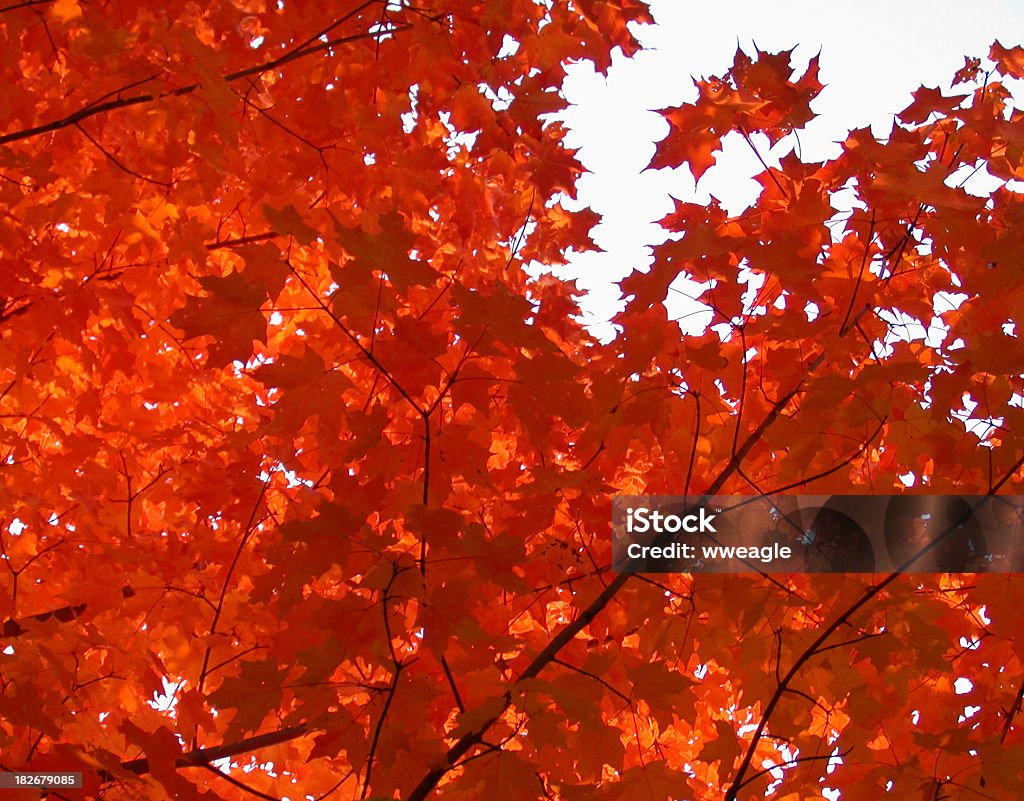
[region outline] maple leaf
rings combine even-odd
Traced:
[[[205,296],[188,295],[185,306],[170,317],[169,321],[184,332],[187,339],[208,335],[216,338],[208,349],[208,363],[212,366],[222,367],[234,361],[246,362],[251,354],[254,341],[266,343],[266,319],[260,308],[267,297],[267,291],[257,283],[248,281],[242,273],[233,272],[224,277],[206,276],[200,279],[200,284],[209,294]]]
[[[78,19],[82,17],[82,11],[77,0],[57,0],[51,8],[53,16],[57,18],[60,22],[66,23]]]
[[[670,124],[669,136],[660,142],[650,166],[655,169],[687,163],[697,181],[714,163],[714,152],[720,149],[722,137],[734,127],[739,114],[756,110],[763,105],[763,101],[743,98],[723,80],[695,81],[699,94],[697,103],[662,112]]]
[[[925,122],[931,114],[938,114],[944,116],[951,115],[960,105],[966,95],[946,97],[938,88],[923,87],[913,92],[914,102],[899,114],[900,119],[909,124],[919,124]]]
[[[1024,77],[1024,48],[1018,47],[1006,48],[997,41],[990,47],[989,58],[996,63],[1000,72],[1005,75],[1016,78]]]
[[[731,131],[766,133],[772,143],[795,128],[802,127],[814,117],[808,106],[824,86],[817,79],[818,57],[812,58],[803,76],[794,82],[789,76],[789,52],[765,54],[758,51],[753,59],[738,49],[731,69],[724,77],[695,81],[698,91],[698,99],[692,104],[661,111],[670,124],[669,135],[659,143],[650,167],[660,168],[687,163],[696,181],[715,163],[714,153],[720,149],[722,138]]]
[[[391,211],[374,221],[373,230],[351,229],[341,226],[334,227],[337,240],[353,260],[353,269],[385,272],[389,281],[393,283],[400,292],[404,293],[413,285],[432,285],[436,279],[435,272],[420,259],[409,256],[416,246],[416,235],[409,231],[399,212]]]

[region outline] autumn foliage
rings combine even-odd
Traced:
[[[610,572],[612,493],[1022,493],[1024,204],[1007,182],[1024,179],[1024,123],[1004,80],[1024,77],[1024,50],[995,45],[986,60],[967,59],[952,96],[921,88],[884,141],[857,129],[834,160],[808,164],[792,153],[760,175],[761,197],[744,214],[679,201],[651,267],[626,277],[616,339],[602,345],[577,322],[574,286],[528,269],[588,247],[593,213],[566,211],[580,169],[556,120],[565,63],[586,58],[607,71],[614,47],[634,54],[633,24],[651,21],[642,2],[496,0],[115,2],[23,0],[0,9],[0,675],[0,770],[81,770],[85,789],[52,791],[54,798],[153,799],[760,799],[875,798],[1016,799],[1024,786],[1024,641],[1017,575],[625,576]],[[739,53],[728,74],[699,82],[697,103],[663,111],[671,129],[651,164],[705,173],[726,135],[739,135],[761,154],[812,119],[818,62],[794,75],[788,54]],[[703,282],[708,330],[685,337],[665,306],[679,276]],[[990,175],[999,187],[980,195],[964,187],[972,172]]]

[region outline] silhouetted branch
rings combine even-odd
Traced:
[[[264,793],[221,771],[209,764],[203,764],[202,767],[233,785],[244,791],[257,797],[271,801],[281,801],[278,797]]]
[[[216,631],[223,609],[227,591],[231,581],[232,575],[243,551],[257,525],[256,516],[259,507],[265,496],[270,480],[270,475],[263,483],[259,494],[254,504],[224,581],[220,593],[209,632],[211,641]],[[202,692],[209,671],[208,667],[212,649],[212,642],[206,647],[197,685],[198,692]]]
[[[769,774],[774,770],[785,767],[789,767],[806,762],[819,761],[826,761],[834,758],[841,759],[847,756],[851,752],[848,750],[835,755],[819,755],[804,757],[800,757],[780,763],[768,768],[763,769],[753,774],[744,782],[742,786],[749,784],[761,777]]]
[[[1006,718],[1000,738],[1000,742],[1003,744],[1011,729],[1015,717],[1021,710],[1024,705],[1024,681],[1023,679],[1014,702],[1010,709],[1007,711]]]
[[[301,724],[276,731],[243,739],[237,742],[203,749],[195,749],[184,754],[175,761],[175,766],[180,768],[195,767],[204,767],[215,761],[287,742],[307,734],[310,730],[307,724]],[[144,757],[121,763],[121,768],[137,775],[147,774],[151,770],[149,760]],[[100,774],[100,782],[109,782],[118,778],[103,770]]]
[[[197,82],[185,86],[159,93],[147,93],[126,97],[120,97],[101,103],[91,103],[62,118],[0,136],[0,145],[21,141],[76,125],[87,119],[112,111],[155,102],[166,98],[186,96],[198,90],[203,85]],[[275,59],[225,75],[222,80],[230,83],[245,77],[264,73],[311,54],[331,49],[340,45],[368,39],[394,35],[398,31],[408,29],[412,25],[404,25],[340,37],[291,51]],[[349,18],[360,10],[380,0],[370,0],[346,17]]]
[[[831,623],[823,629],[821,633],[796,659],[777,687],[767,704],[745,752],[733,782],[725,796],[725,801],[736,801],[738,792],[745,784],[744,777],[749,769],[758,745],[766,727],[779,702],[793,680],[808,661],[820,652],[821,648],[834,633],[846,624],[853,615],[909,569],[917,560],[938,546],[957,529],[954,521],[933,540],[899,566],[883,580],[871,586],[852,604]],[[972,514],[1005,484],[1024,464],[1022,456],[991,489],[989,493],[971,507]]]
[[[593,621],[629,580],[632,576],[627,573],[619,573],[586,608],[581,611],[577,618],[560,630],[533,659],[517,680],[516,684],[538,676],[547,665],[554,663],[559,652]],[[445,764],[429,770],[409,795],[405,801],[424,801],[442,779],[468,752],[481,743],[486,733],[512,704],[512,693],[509,689],[498,701],[496,713],[490,716],[475,729],[463,735],[446,752]],[[706,495],[715,495],[738,468],[742,460],[762,437],[767,429],[793,397],[803,389],[802,381],[796,388],[779,399],[758,426],[748,436],[729,462],[707,490]]]

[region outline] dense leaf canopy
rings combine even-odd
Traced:
[[[1011,799],[1021,793],[1024,650],[1016,575],[634,576],[610,572],[612,493],[1021,493],[1023,352],[1016,328],[1024,312],[1024,204],[1007,182],[1024,179],[1024,127],[1005,80],[1024,77],[1024,51],[995,45],[986,60],[967,59],[952,96],[921,88],[885,140],[854,130],[834,161],[807,164],[792,154],[762,172],[757,204],[735,217],[716,204],[677,203],[652,266],[625,278],[617,338],[602,345],[578,323],[574,286],[526,267],[557,264],[588,245],[594,214],[565,209],[581,170],[556,121],[566,63],[586,58],[606,72],[614,49],[635,53],[634,26],[651,20],[639,1],[428,0],[312,3],[264,0],[159,3],[23,0],[0,9],[0,670],[0,769],[83,771],[86,788],[51,795],[109,799],[722,799],[813,799],[836,787],[844,798]],[[728,74],[700,82],[697,102],[663,111],[671,129],[651,164],[704,174],[725,135],[741,135],[755,150],[798,134],[820,89],[816,63],[793,75],[788,54],[739,53]],[[701,281],[710,324],[704,334],[684,337],[665,307],[679,277]],[[973,172],[997,179],[984,195],[964,187]]]

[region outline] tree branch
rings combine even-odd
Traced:
[[[397,691],[398,685],[405,663],[399,660],[394,648],[393,638],[389,618],[388,607],[390,590],[399,572],[396,564],[392,564],[393,574],[383,592],[381,600],[385,633],[389,652],[392,663],[392,678],[386,693],[384,705],[375,726],[366,761],[366,767],[360,799],[366,799],[369,792],[372,773],[382,731]]]
[[[256,515],[260,505],[264,498],[270,482],[270,475],[268,475],[253,506],[248,520],[224,580],[216,606],[209,633],[212,640],[222,613],[226,595],[234,570],[247,543],[256,527]],[[197,684],[197,689],[201,694],[209,672],[208,667],[213,645],[211,641],[205,651],[203,661]]]
[[[30,8],[35,6],[49,4],[55,0],[23,0],[20,2],[5,6],[0,8],[0,13],[4,13],[22,8]]]
[[[1004,743],[1012,727],[1015,716],[1019,713],[1024,705],[1024,681],[1023,679],[1013,704],[1006,714],[1006,718],[1000,738],[1000,743]]]
[[[287,742],[307,734],[310,730],[307,724],[300,724],[276,731],[243,739],[237,742],[203,749],[195,749],[184,754],[176,760],[175,766],[180,768],[195,767],[204,767],[217,760],[250,752]],[[123,770],[138,775],[148,774],[150,770],[149,760],[144,757],[120,763]],[[102,784],[114,781],[117,777],[106,771],[101,771],[99,777]]]
[[[109,160],[116,166],[124,172],[145,182],[159,186],[169,190],[172,186],[173,181],[162,181],[148,177],[140,173],[129,167],[121,161],[112,153],[105,148],[77,121],[74,126]]]
[[[749,784],[779,768],[794,766],[806,762],[830,760],[834,758],[839,759],[845,758],[850,752],[850,748],[846,751],[835,755],[819,755],[804,757],[800,757],[780,763],[769,768],[762,769],[748,777],[743,786]]]
[[[341,320],[322,299],[319,295],[290,263],[286,262],[291,272],[307,292],[324,312],[328,315],[337,328],[354,344],[360,353],[396,390],[420,416],[426,416],[427,412],[397,381],[375,355],[362,344],[355,335]]]
[[[516,681],[513,687],[540,674],[545,667],[555,661],[558,654],[581,631],[593,621],[629,580],[633,575],[620,572],[581,613],[578,617],[558,632],[534,658]],[[427,772],[405,801],[424,801],[442,779],[459,761],[463,756],[481,742],[486,733],[512,704],[512,692],[510,688],[503,696],[497,712],[482,723],[474,730],[463,735],[448,749],[445,765],[436,767]],[[793,397],[801,391],[803,386],[802,381],[796,388],[779,399],[754,431],[750,433],[733,457],[705,493],[705,497],[716,494],[738,468],[742,460],[762,437],[767,429]],[[654,540],[669,538],[672,534],[664,533]]]
[[[202,767],[224,780],[244,791],[257,797],[271,801],[281,801],[278,797],[264,793],[219,770],[210,764],[203,764]]]
[[[881,581],[871,586],[852,604],[831,623],[823,629],[821,633],[798,657],[784,676],[767,704],[730,787],[725,796],[725,801],[736,801],[738,792],[745,784],[744,777],[749,769],[758,745],[763,736],[768,722],[789,685],[808,661],[815,655],[821,652],[821,648],[834,633],[846,624],[853,615],[902,575],[921,557],[935,548],[957,529],[954,521],[931,542],[922,548]],[[975,512],[1013,476],[1024,464],[1024,455],[1013,466],[991,489],[989,493],[971,507],[971,515]]]
[[[233,239],[220,240],[205,244],[205,248],[211,251],[223,248],[228,248],[242,246],[255,242],[259,242],[275,238],[280,235],[275,231],[271,230],[260,234],[256,234]]]
[[[78,124],[87,119],[115,110],[156,102],[165,98],[186,96],[198,90],[203,85],[197,82],[185,86],[159,93],[147,93],[126,97],[120,97],[101,103],[91,103],[59,119],[0,136],[0,145],[29,139]],[[394,34],[396,29],[371,31],[333,39],[291,51],[278,58],[225,75],[222,80],[230,83],[246,77],[270,71],[290,62],[314,53],[331,49],[340,45]],[[346,19],[381,0],[368,0],[347,16]]]

